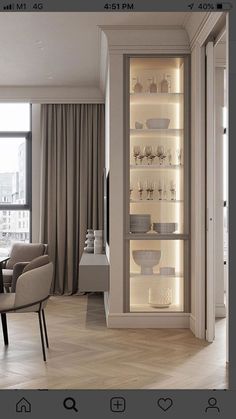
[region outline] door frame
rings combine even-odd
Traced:
[[[213,41],[208,41],[205,48],[206,54],[206,137],[206,299],[206,340],[209,342],[213,342],[215,335],[215,306],[216,302],[215,293],[215,278],[216,252],[215,243],[217,234],[216,217],[216,147],[215,124],[215,63],[214,50],[215,46]]]
[[[191,302],[190,329],[197,338],[206,339],[206,268],[205,264],[206,260],[206,204],[205,199],[206,185],[205,160],[206,156],[205,143],[206,136],[205,127],[205,45],[212,33],[216,32],[216,27],[220,31],[219,24],[222,19],[223,13],[209,13],[208,17],[192,43],[191,44],[191,89],[192,93],[191,102],[192,113],[191,128],[192,145],[191,160],[191,191],[192,211],[191,232],[192,230],[191,253]],[[226,32],[228,30],[226,25]]]

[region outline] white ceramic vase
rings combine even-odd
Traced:
[[[94,234],[93,230],[89,229],[87,231],[85,245],[86,243],[86,247],[84,249],[85,252],[89,253],[93,253],[94,251]]]
[[[97,254],[102,254],[103,252],[103,231],[101,230],[95,230],[94,233],[95,240],[94,241],[94,253]]]

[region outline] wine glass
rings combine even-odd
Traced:
[[[178,165],[182,165],[182,148],[177,148],[176,153],[177,155]]]
[[[138,185],[139,199],[142,200],[143,194],[143,188],[144,190],[143,184],[140,180],[138,183]]]
[[[152,180],[149,184],[149,190],[150,200],[153,200],[153,196],[155,189],[155,184]]]
[[[135,160],[135,164],[137,165],[138,159],[139,153],[140,155],[141,150],[140,146],[134,146],[133,149],[133,155]]]
[[[156,154],[154,149],[152,147],[152,152],[150,156],[149,157],[151,163],[152,165],[155,158],[156,158]]]
[[[150,186],[149,181],[147,181],[145,186],[147,194],[147,200],[151,199],[150,198]]]
[[[163,190],[163,200],[167,200],[167,191],[165,182],[164,181]]]
[[[145,147],[145,157],[147,158],[148,166],[150,163],[150,157],[153,153],[152,148],[153,147],[148,145],[146,146]]]
[[[165,165],[165,160],[167,156],[167,155],[165,151],[164,146],[163,149],[162,153],[160,157],[161,161],[161,165]]]
[[[164,152],[164,147],[160,145],[158,145],[157,148],[156,156],[159,158],[159,164],[161,165],[162,163],[161,158],[162,160],[162,156]]]
[[[160,181],[159,180],[158,187],[159,200],[162,200],[162,191],[163,193],[162,182]]]
[[[174,181],[171,181],[170,184],[170,188],[171,198],[172,202],[174,200],[176,200],[176,185]]]
[[[169,165],[170,167],[172,163],[172,158],[171,149],[168,149],[167,152],[167,157]]]
[[[141,148],[139,155],[138,156],[139,161],[140,159],[140,164],[144,163],[143,162],[144,156],[145,158],[145,150],[144,149],[142,150]]]

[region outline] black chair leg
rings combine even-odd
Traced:
[[[2,313],[1,315],[2,327],[3,332],[4,342],[6,346],[9,344],[8,338],[7,321],[6,313]]]
[[[43,323],[45,335],[46,345],[48,349],[49,347],[48,336],[47,332],[47,328],[45,314],[44,309],[42,309],[42,313]]]
[[[39,325],[40,329],[41,341],[42,346],[43,358],[46,363],[46,357],[45,348],[44,341],[43,330],[42,321],[41,314],[41,310],[38,311]]]

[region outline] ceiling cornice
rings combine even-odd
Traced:
[[[219,12],[208,12],[202,21],[194,35],[190,41],[190,46],[191,50],[193,49],[196,43],[197,43],[201,46],[202,46],[212,31],[223,15],[223,13]]]
[[[121,30],[119,31],[128,30],[153,30],[173,30],[184,29],[182,25],[99,25],[99,27],[102,31],[111,30]]]

